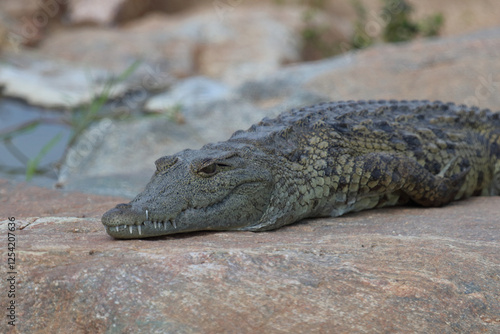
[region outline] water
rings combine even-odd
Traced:
[[[61,133],[61,138],[48,152],[40,161],[39,167],[46,167],[49,171],[42,175],[36,173],[30,183],[43,186],[51,186],[57,181],[57,170],[56,165],[63,155],[71,134],[71,130],[69,126],[61,124],[48,124],[43,122],[32,130],[24,133],[13,136],[11,148],[2,140],[0,140],[0,178],[18,181],[22,181],[26,180],[26,161],[20,161],[12,151],[17,151],[27,159],[32,159],[37,156],[44,146],[57,135]],[[28,105],[21,101],[8,98],[0,98],[0,135],[7,130],[29,121],[43,119],[55,122],[62,119],[62,112],[46,110],[41,108]]]

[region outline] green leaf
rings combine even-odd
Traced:
[[[31,131],[35,129],[41,122],[40,120],[33,120],[17,126],[13,129],[8,130],[3,132],[0,132],[0,140],[6,140],[14,137],[23,133]]]
[[[62,136],[62,133],[59,133],[59,134],[52,138],[49,142],[45,144],[37,155],[33,158],[29,160],[26,169],[26,180],[29,181],[31,180],[37,170],[39,164],[41,160],[52,148],[57,142],[59,142]]]
[[[137,68],[142,62],[143,61],[137,60],[136,60],[123,72],[119,75],[117,81],[120,82],[121,82],[127,79],[131,74],[135,72]]]

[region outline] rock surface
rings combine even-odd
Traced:
[[[149,12],[158,11],[168,13],[175,13],[186,10],[192,9],[193,7],[200,6],[200,2],[193,0],[109,0],[105,2],[97,0],[67,0],[68,6],[67,21],[73,25],[83,23],[106,26],[110,26],[114,24],[126,22],[137,18]]]
[[[157,117],[117,121],[103,120],[89,128],[67,155],[59,180],[66,188],[118,195],[111,197],[44,189],[0,180],[0,232],[6,249],[8,217],[16,217],[16,327],[8,326],[5,317],[0,326],[1,333],[457,333],[500,333],[500,197],[475,198],[438,208],[405,207],[368,211],[342,217],[308,220],[271,232],[202,232],[144,240],[113,241],[105,232],[99,218],[105,211],[137,194],[153,173],[153,161],[163,155],[229,137],[233,131],[290,108],[325,100],[382,98],[447,100],[500,110],[500,29],[398,45],[383,45],[357,53],[311,63],[286,65],[299,59],[302,8],[278,6],[271,10],[239,1],[215,1],[187,14],[165,15],[191,6],[193,1],[168,1],[170,7],[119,26],[85,26],[57,29],[53,25],[62,15],[73,24],[99,16],[102,25],[128,21],[126,6],[140,2],[142,8],[159,6],[166,1],[113,0],[106,11],[93,1],[70,0],[69,12],[56,1],[21,0],[0,2],[0,50],[41,43],[38,53],[54,58],[34,65],[22,62],[25,57],[41,57],[26,50],[1,59],[0,80],[4,95],[20,96],[34,104],[69,107],[88,102],[93,85],[104,82],[108,69],[119,75],[139,56],[143,61],[130,82],[125,82],[119,94],[134,91],[129,100],[140,111],[144,102]],[[422,0],[417,7],[417,14],[445,13],[444,35],[497,25],[500,7],[487,0],[467,2]],[[331,2],[334,30],[344,39],[352,28],[353,12],[347,2]],[[375,2],[368,2],[369,23],[380,24]],[[87,64],[98,69],[95,82],[82,77]],[[4,277],[0,282],[3,303],[9,283]],[[181,79],[192,74],[205,75],[194,79]],[[73,101],[61,99],[63,90]],[[152,92],[160,94],[146,102]]]
[[[184,109],[211,102],[218,101],[230,98],[231,90],[229,86],[225,85],[220,82],[203,77],[190,77],[180,82],[168,91],[157,95],[148,100],[144,107],[146,110],[154,112],[164,112],[169,109],[177,108],[178,107]]]
[[[118,72],[123,71],[133,60],[139,60],[155,69],[160,63],[169,74],[180,77],[197,74],[208,75],[215,78],[223,78],[229,82],[241,82],[247,79],[264,75],[278,68],[284,63],[299,60],[299,46],[298,37],[290,27],[296,26],[300,21],[300,9],[289,9],[269,8],[249,11],[239,7],[233,10],[225,17],[213,9],[177,16],[155,13],[134,21],[119,29],[92,27],[81,28],[77,30],[62,30],[54,33],[40,45],[39,52],[50,57],[108,69]]]
[[[2,217],[16,216],[16,230],[17,327],[9,328],[4,321],[0,326],[5,333],[133,333],[441,333],[498,333],[500,329],[500,221],[498,213],[499,197],[469,199],[441,208],[404,207],[367,211],[342,217],[309,220],[269,232],[202,232],[143,240],[117,241],[106,235],[98,217],[104,201],[118,203],[118,199],[76,194],[63,196],[56,191],[2,184],[8,191],[2,193]],[[55,205],[52,211],[28,207],[41,197],[54,198],[43,203],[48,206]],[[0,233],[6,235],[6,222],[0,223]],[[85,206],[77,209],[73,206],[85,198]],[[1,290],[6,291],[6,281],[1,280]]]
[[[168,107],[181,100],[179,112],[183,122],[177,125],[171,118],[147,119],[123,122],[111,122],[110,130],[104,131],[102,144],[93,147],[84,158],[74,160],[68,155],[58,181],[69,189],[112,195],[132,196],[140,192],[152,173],[154,161],[161,156],[175,153],[186,148],[198,148],[207,143],[225,140],[236,130],[247,128],[264,117],[273,117],[288,109],[324,101],[359,99],[424,99],[450,101],[500,110],[500,62],[500,28],[465,36],[396,45],[386,45],[325,60],[286,67],[270,74],[264,79],[248,81],[238,86],[232,86],[202,77],[187,79],[177,82],[169,91],[150,100],[145,106]],[[209,99],[200,99],[200,88],[209,93]],[[88,140],[85,135],[80,141],[86,148]],[[93,133],[101,126],[97,124],[89,131]],[[71,151],[81,152],[77,144]]]
[[[114,197],[93,195],[73,192],[65,192],[39,187],[31,186],[25,183],[15,183],[4,179],[0,179],[0,216],[3,220],[7,217],[31,217],[35,216],[42,217],[51,217],[70,216],[79,218],[92,217],[99,217],[106,211],[118,203],[127,200],[120,197]]]
[[[113,74],[108,71],[78,65],[61,61],[56,62],[31,55],[11,55],[9,63],[0,64],[0,85],[3,89],[3,95],[22,99],[31,104],[43,106],[49,108],[72,108],[85,104],[89,104],[95,97],[103,92]],[[109,98],[113,98],[124,94],[129,87],[123,83],[115,83],[109,93]]]
[[[133,80],[117,84],[110,99],[131,90],[138,91],[145,95],[164,90],[178,78],[199,74],[219,79],[234,85],[259,77],[263,77],[287,63],[299,60],[300,38],[296,31],[300,21],[300,9],[296,7],[281,8],[268,6],[251,10],[239,7],[216,10],[212,8],[193,12],[188,15],[169,15],[161,13],[153,13],[119,28],[84,26],[77,29],[63,29],[53,31],[49,38],[43,40],[35,51],[18,47],[28,34],[11,29],[6,25],[0,23],[0,50],[6,49],[0,68],[0,86],[4,87],[3,95],[11,97],[20,98],[32,104],[50,108],[73,107],[86,103],[99,88],[95,84],[102,84],[112,76],[118,76],[126,71],[135,61],[140,64],[133,74]],[[81,6],[96,10],[95,4],[84,1],[73,1],[70,7]],[[108,5],[110,11],[117,10],[111,1]],[[106,8],[98,8],[104,16],[108,15]],[[19,45],[12,47],[6,47],[13,43]],[[0,19],[2,16],[2,8],[0,4]],[[54,7],[54,12],[59,13],[58,9]]]
[[[113,121],[106,119],[90,127],[73,147],[69,149],[59,173],[58,184],[68,189],[108,195],[134,197],[145,185],[154,171],[154,163],[159,157],[176,153],[187,148],[198,149],[204,144],[227,139],[237,129],[245,129],[267,116],[276,116],[282,108],[262,108],[241,97],[232,96],[231,98],[193,103],[187,102],[179,113],[175,112],[170,117],[159,116],[130,121]],[[313,94],[291,94],[289,100],[282,101],[281,105],[301,106],[319,102],[325,99]],[[168,97],[163,103],[171,101]],[[175,121],[176,117],[180,117],[180,121]]]
[[[86,24],[111,25],[121,20],[135,18],[146,13],[149,9],[151,1],[121,0],[109,0],[104,2],[97,0],[68,0],[67,19],[72,24]],[[133,13],[133,16],[127,15],[124,13]]]
[[[358,53],[344,56],[350,61],[350,65],[342,68],[335,68],[311,79],[305,84],[305,88],[327,96],[334,100],[339,99],[380,99],[378,98],[444,100],[498,110],[500,109],[500,64],[497,60],[500,55],[500,28],[493,29],[462,36],[443,39],[437,39],[399,45],[386,45],[369,49]]]
[[[95,17],[115,11],[127,11],[129,6],[139,13],[155,9],[160,10],[117,27],[82,26],[75,29],[49,29],[49,23],[60,18],[67,9],[56,1],[38,4],[25,0],[18,5],[14,2],[0,5],[0,18],[5,17],[0,28],[0,45],[16,43],[16,39],[29,40],[36,31],[50,30],[50,34],[41,42],[34,57],[52,58],[49,68],[39,69],[37,64],[22,62],[19,66],[15,52],[1,65],[0,84],[6,87],[3,94],[22,98],[33,104],[51,107],[61,105],[61,95],[68,95],[67,102],[71,107],[87,100],[92,93],[91,74],[82,79],[82,70],[90,73],[110,70],[117,76],[135,61],[141,61],[141,67],[137,70],[138,82],[126,87],[147,93],[153,90],[164,90],[177,78],[196,74],[215,78],[233,86],[253,80],[264,82],[287,64],[299,61],[303,42],[300,35],[305,23],[303,7],[262,3],[252,6],[238,2],[214,2],[211,7],[197,8],[174,15],[164,13],[175,12],[176,5],[195,6],[192,2],[183,3],[158,1],[153,3],[130,0],[117,0],[108,3],[109,11],[93,2],[74,0],[69,2],[67,16],[72,17],[75,8],[80,8],[75,15]],[[487,43],[498,38],[484,33],[468,35],[469,41],[458,38],[411,44],[409,48],[385,46],[362,53],[358,59],[352,55],[346,57],[353,61],[353,66],[316,77],[310,87],[331,98],[373,95],[380,96],[389,91],[402,95],[428,97],[432,95],[455,100],[457,96],[473,104],[487,105],[488,99],[496,95],[498,80],[494,76],[496,65],[497,45]],[[446,18],[445,35],[492,25],[500,6],[480,6],[485,0],[477,1],[475,7],[434,5],[427,0],[415,7],[420,16],[441,10]],[[317,13],[318,25],[338,25],[330,29],[341,31],[339,40],[348,40],[355,18],[351,5],[340,3],[326,6],[326,12]],[[368,25],[381,25],[377,6],[367,2]],[[440,82],[453,76],[468,82],[456,90],[456,85],[444,85]],[[43,82],[45,86],[19,85],[20,81],[26,83]],[[31,51],[17,47],[23,59]],[[365,86],[378,86],[378,91],[365,91]],[[75,88],[74,77],[85,83]],[[70,83],[68,87],[60,86],[61,79]],[[440,83],[439,89],[434,89],[434,82]],[[414,78],[415,70],[419,70],[418,78]],[[59,73],[63,71],[67,73],[62,79]],[[119,89],[117,94],[123,94],[125,90]],[[427,91],[419,92],[424,87],[428,87]],[[453,7],[452,13],[446,14]]]

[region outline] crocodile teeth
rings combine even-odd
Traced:
[[[137,226],[139,235],[142,235],[141,225],[139,225]]]
[[[129,225],[129,230],[130,234],[133,234],[133,226],[131,225]]]
[[[116,226],[115,229],[116,232],[120,231],[119,230],[119,226]]]
[[[153,223],[154,227],[154,229],[157,229],[158,228],[158,224],[155,220]]]
[[[175,221],[171,221],[172,226],[175,228],[177,228],[176,222]]]

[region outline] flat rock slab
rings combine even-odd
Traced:
[[[55,61],[30,54],[22,55],[14,53],[5,58],[9,61],[5,61],[0,64],[0,86],[3,90],[2,94],[6,96],[23,99],[30,104],[51,108],[75,108],[82,105],[89,104],[98,96],[104,92],[111,98],[122,96],[127,90],[131,84],[126,84],[122,82],[111,85],[109,83],[113,76],[111,72],[101,69],[88,67],[59,60]]]
[[[17,326],[8,333],[324,333],[500,333],[500,236],[499,197],[481,197],[454,203],[442,208],[401,207],[367,211],[338,218],[312,219],[270,232],[202,232],[140,240],[116,241],[106,234],[98,218],[54,217],[27,217],[22,214],[16,216]],[[71,209],[65,202],[69,198],[60,198],[59,214]],[[7,220],[0,223],[0,233],[6,235]],[[16,215],[16,206],[10,206],[11,216]],[[2,280],[1,291],[7,291],[6,282]],[[7,327],[5,319],[0,326]]]
[[[14,183],[0,178],[0,220],[4,220],[8,217],[22,218],[23,217],[54,217],[66,216],[83,218],[86,217],[91,217],[95,218],[99,217],[106,211],[117,204],[128,200],[118,197],[93,195],[75,192],[65,192],[39,187],[32,186],[25,183]]]

